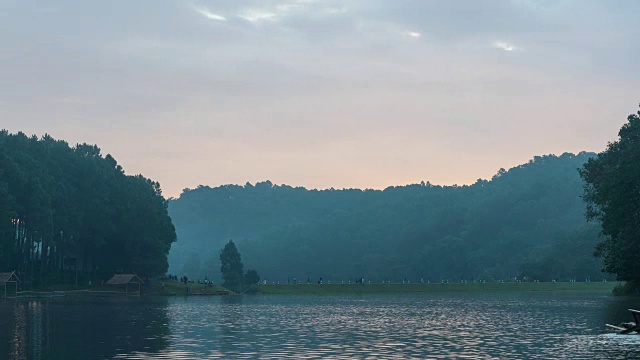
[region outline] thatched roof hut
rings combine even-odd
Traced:
[[[138,284],[143,283],[142,279],[141,279],[135,274],[115,274],[111,279],[107,281],[106,285],[117,285],[134,284]]]
[[[105,285],[120,286],[124,286],[127,293],[129,285],[138,285],[138,292],[140,295],[141,285],[144,283],[142,279],[135,274],[115,274],[111,279],[107,281]]]
[[[7,295],[7,288],[8,284],[13,283],[15,286],[15,292],[17,293],[18,288],[18,284],[20,281],[16,274],[15,275],[15,271],[10,272],[0,273],[0,287],[4,287],[5,298]]]

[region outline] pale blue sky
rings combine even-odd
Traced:
[[[95,142],[107,153],[113,154],[129,173],[141,173],[161,182],[166,195],[177,196],[184,187],[265,181],[322,188],[363,187],[377,188],[429,180],[438,184],[470,183],[541,154],[602,150],[640,101],[637,88],[640,83],[640,2],[578,0],[430,1],[424,0],[280,1],[60,0],[54,1],[0,0],[0,128],[40,135],[47,133],[70,142]]]

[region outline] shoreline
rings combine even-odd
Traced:
[[[507,292],[557,292],[561,293],[580,292],[599,292],[613,295],[613,288],[624,283],[612,281],[610,282],[579,282],[575,283],[565,282],[543,282],[535,283],[531,282],[483,283],[426,283],[404,284],[400,283],[382,284],[276,284],[258,285],[257,290],[253,295],[346,295],[371,294],[404,294],[427,293],[484,293]],[[173,282],[165,282],[164,292],[158,285],[157,281],[147,292],[143,292],[142,297],[182,297],[225,296],[238,294],[220,286],[215,285],[210,288],[200,284],[192,284],[192,293],[184,293],[184,284]],[[104,297],[115,296],[140,296],[135,292],[129,292],[108,290],[103,287],[95,287],[82,289],[40,289],[33,291],[24,291],[18,298],[38,298],[92,296]]]
[[[568,282],[545,282],[535,283],[531,282],[519,283],[514,282],[502,283],[462,283],[400,284],[395,283],[389,284],[275,284],[259,285],[257,289],[261,294],[270,295],[312,295],[335,294],[350,294],[417,293],[435,293],[458,292],[464,293],[493,292],[514,292],[518,291],[535,292],[600,292],[612,294],[612,290],[621,283],[613,281],[609,282],[572,283]]]
[[[151,286],[143,290],[141,296],[136,286],[132,286],[127,293],[122,286],[111,286],[75,287],[71,285],[65,285],[61,284],[35,288],[28,290],[19,291],[17,295],[13,294],[6,297],[6,299],[26,299],[43,298],[76,297],[90,296],[97,297],[150,297],[203,296],[219,296],[236,295],[236,293],[219,285],[214,285],[210,287],[203,284],[193,283],[188,284],[191,288],[191,292],[187,293],[185,288],[186,284],[175,281],[153,281]],[[0,299],[5,299],[4,294],[0,294]]]

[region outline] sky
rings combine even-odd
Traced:
[[[613,140],[628,114],[638,111],[640,75],[640,2],[632,0],[605,1],[585,0],[384,0],[123,0],[97,1],[77,0],[0,0],[0,128],[38,135],[48,134],[71,143],[94,143],[117,159],[129,175],[141,173],[161,183],[165,196],[178,196],[184,188],[263,181],[313,188],[380,188],[424,181],[442,185],[474,183],[477,178],[489,178],[499,170],[525,163],[536,155],[602,150]]]

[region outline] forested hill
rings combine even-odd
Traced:
[[[229,185],[212,188],[204,186],[184,191],[179,198],[170,201],[169,210],[179,236],[170,253],[170,271],[195,277],[208,276],[219,277],[218,252],[229,238],[235,240],[245,263],[270,281],[285,281],[289,278],[346,281],[362,276],[373,281],[429,280],[502,279],[517,276],[528,276],[539,280],[564,279],[572,277],[602,279],[600,261],[591,256],[600,230],[597,224],[587,224],[584,218],[585,207],[581,198],[583,187],[577,169],[596,154],[584,152],[576,155],[568,153],[559,156],[542,156],[507,171],[502,169],[490,180],[479,180],[470,186],[437,186],[427,183],[387,188],[383,190],[308,190],[302,187],[276,186],[269,181],[241,186]]]
[[[42,138],[26,136],[22,133],[11,134],[3,130],[0,134],[0,272],[17,270],[24,286],[46,283],[70,283],[87,284],[91,279],[96,283],[110,277],[116,272],[133,272],[143,275],[165,274],[168,266],[167,257],[171,244],[176,238],[175,231],[167,210],[167,202],[162,196],[159,184],[140,175],[128,176],[111,155],[103,156],[98,146],[82,144],[71,147],[65,142],[46,135]]]

